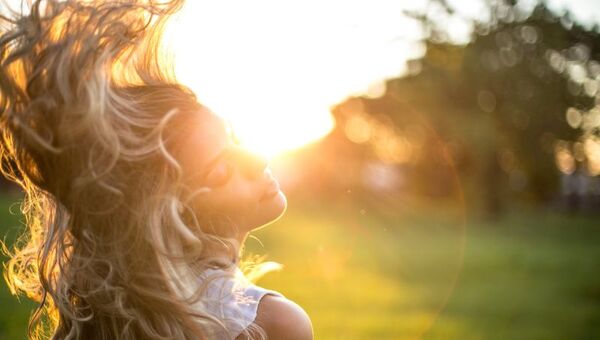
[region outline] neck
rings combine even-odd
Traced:
[[[203,253],[204,253],[206,257],[210,257],[222,259],[226,263],[231,262],[237,266],[239,265],[240,255],[241,249],[248,235],[248,232],[244,232],[232,237],[225,237],[230,240],[234,242],[235,246],[228,242],[226,243],[216,242],[208,244]]]

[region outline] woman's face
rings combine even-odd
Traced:
[[[188,132],[184,134],[184,139],[176,155],[182,167],[185,183],[192,192],[203,187],[211,188],[210,192],[194,195],[191,203],[197,216],[203,223],[204,231],[230,237],[232,230],[222,230],[217,223],[209,223],[212,227],[205,225],[210,216],[224,216],[236,225],[239,232],[247,232],[276,220],[284,213],[287,206],[287,200],[284,194],[280,191],[278,182],[271,174],[266,159],[240,146],[229,127],[224,120],[208,110],[204,110],[193,115],[185,128]]]

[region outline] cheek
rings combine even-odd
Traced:
[[[206,210],[229,215],[230,218],[242,217],[255,211],[260,204],[257,192],[250,187],[238,186],[232,185],[224,188],[216,189],[205,197],[196,201],[195,204],[200,211]]]
[[[236,195],[229,193],[219,192],[221,193],[214,193],[211,197],[194,202],[194,209],[197,217],[203,226],[203,230],[206,232],[228,237],[232,229],[232,225],[242,226],[246,226],[250,220],[253,220],[257,210],[257,204],[256,200],[250,200],[249,197],[240,197],[239,193]]]

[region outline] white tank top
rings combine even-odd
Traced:
[[[206,269],[201,275],[201,279],[208,282],[202,301],[203,309],[223,322],[225,326],[229,331],[232,339],[234,339],[238,336],[256,319],[259,303],[262,297],[266,295],[272,295],[284,297],[281,293],[260,287],[252,283],[245,277],[240,269],[236,267],[233,273],[220,269]],[[215,338],[222,339],[226,339],[228,335],[217,332]]]

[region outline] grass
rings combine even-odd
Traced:
[[[600,224],[591,218],[573,217],[539,213],[513,215],[495,223],[461,223],[459,219],[442,214],[422,213],[382,214],[370,209],[329,204],[302,204],[291,199],[288,211],[280,220],[254,233],[262,243],[250,238],[247,243],[248,251],[268,254],[270,259],[284,264],[284,270],[266,275],[258,284],[279,291],[302,306],[312,318],[316,339],[600,339]],[[9,296],[5,284],[0,284],[0,339],[24,339],[26,321],[31,305]],[[6,215],[9,199],[0,200],[0,235],[11,225],[18,225],[16,217]]]
[[[25,339],[27,327],[27,321],[31,311],[36,305],[25,297],[18,299],[10,294],[6,283],[3,279],[0,283],[0,340],[9,339]],[[13,195],[8,195],[4,194],[0,196],[0,238],[6,241],[8,245],[12,244],[17,236],[22,231],[22,225],[20,221],[20,216],[9,212],[9,209],[18,213],[18,207],[14,202],[20,197]],[[4,261],[6,258],[0,255],[0,261]]]

